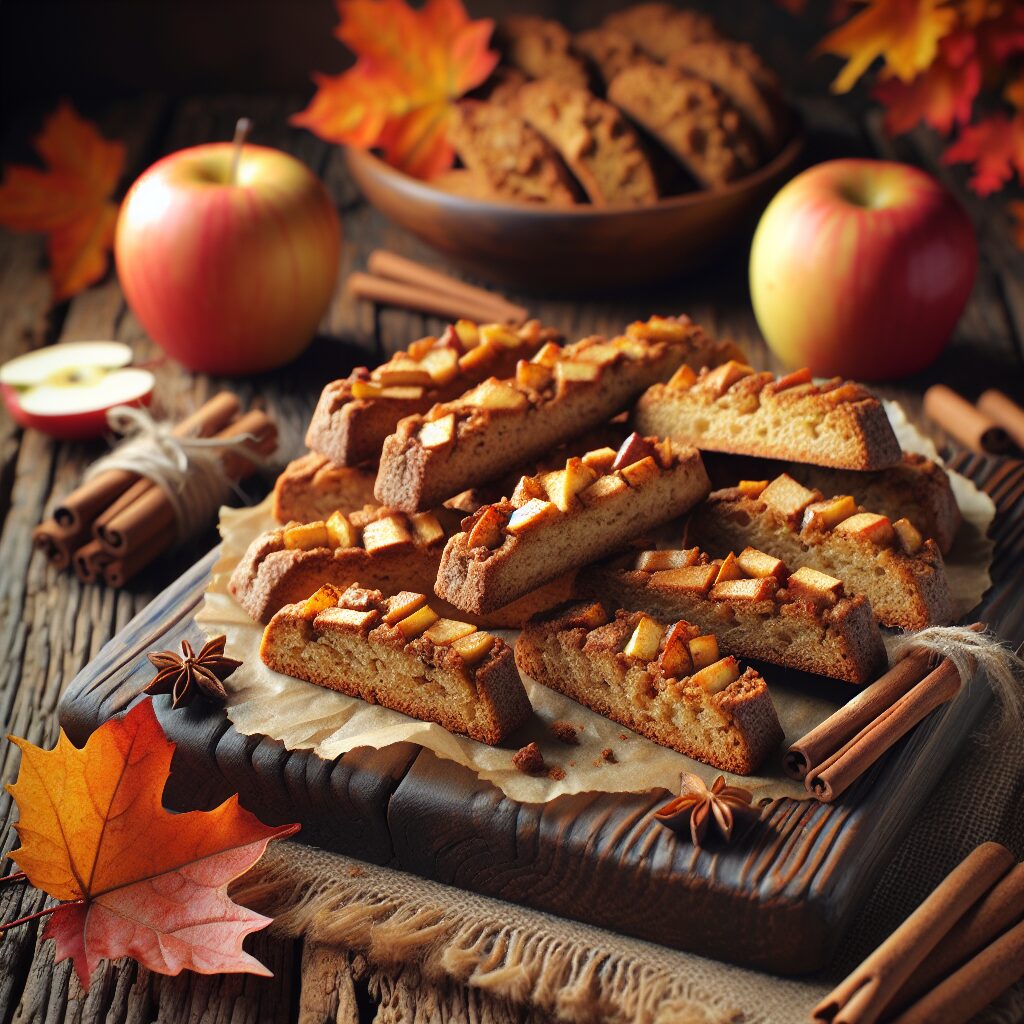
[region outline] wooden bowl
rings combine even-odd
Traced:
[[[742,228],[749,227],[779,186],[791,175],[803,148],[803,134],[796,134],[768,164],[721,189],[685,193],[643,207],[591,207],[549,208],[527,204],[481,200],[448,193],[395,169],[370,152],[347,148],[347,165],[367,200],[387,217],[477,276],[524,287],[581,292],[662,282],[706,265]]]

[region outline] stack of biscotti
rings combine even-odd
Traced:
[[[842,580],[805,567],[792,572],[780,559],[751,547],[717,560],[697,548],[673,550],[661,549],[633,552],[585,569],[577,579],[577,592],[611,602],[622,608],[645,611],[664,621],[682,618],[716,635],[726,652],[857,684],[868,682],[885,666],[886,656],[879,629],[866,597],[847,593]]]
[[[780,743],[783,734],[766,682],[753,668],[743,668],[732,655],[721,658],[716,637],[685,621],[659,622],[642,612],[618,611],[612,616],[602,603],[577,603],[529,622],[515,644],[515,658],[520,669],[530,677],[660,744],[721,769],[740,774],[751,774]]]
[[[409,512],[434,507],[454,494],[497,477],[609,419],[626,408],[648,386],[671,375],[680,365],[715,366],[736,354],[734,346],[712,340],[686,317],[652,317],[647,322],[631,324],[622,336],[609,340],[593,336],[562,348],[546,344],[531,361],[520,360],[511,379],[490,378],[457,399],[434,406],[426,415],[407,416],[384,442],[374,494],[383,504]]]
[[[624,547],[637,536],[687,512],[708,493],[710,484],[697,450],[634,434],[618,450],[602,449],[569,460],[563,470],[521,479],[510,499],[484,506],[461,523],[461,530],[446,542],[434,591],[461,610],[480,614],[498,609],[565,572],[573,570]]]
[[[287,605],[274,615],[264,633],[259,656],[269,668],[431,722],[488,744],[497,744],[527,720],[532,710],[508,644],[467,623],[439,617],[422,594],[402,593],[386,598],[378,591],[353,586],[342,592],[325,585],[303,603]]]
[[[770,481],[742,481],[739,486],[714,492],[691,519],[689,536],[718,554],[753,546],[776,555],[793,568],[806,567],[842,579],[849,590],[867,596],[877,619],[884,625],[915,629],[951,622],[952,603],[941,553],[935,542],[927,538],[905,517],[892,522],[887,516],[861,508],[849,494],[826,498],[820,491],[808,489],[785,473]]]

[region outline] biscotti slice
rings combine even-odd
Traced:
[[[574,38],[576,48],[588,58],[598,74],[605,89],[612,79],[625,68],[647,59],[634,41],[621,33],[609,28],[601,26],[577,34]]]
[[[692,10],[681,10],[668,3],[653,2],[634,5],[609,15],[602,24],[606,27],[620,33],[631,39],[650,56],[658,60],[665,60],[674,52],[682,50],[695,43],[719,38],[711,18]]]
[[[303,523],[327,519],[335,510],[346,514],[357,511],[374,502],[373,489],[377,467],[350,467],[336,466],[327,458],[317,453],[309,453],[288,464],[275,482],[273,502],[273,516],[280,523],[298,522]]]
[[[359,368],[348,377],[325,386],[307,430],[306,446],[340,466],[354,466],[379,459],[381,444],[403,417],[430,409],[433,404],[453,398],[491,375],[506,376],[512,373],[519,358],[528,358],[544,345],[556,341],[560,334],[532,319],[517,330],[500,324],[478,325],[465,319],[447,327],[441,336],[420,339],[373,371]]]
[[[556,446],[606,421],[627,407],[651,382],[667,379],[683,362],[694,366],[719,365],[735,351],[733,346],[711,340],[686,318],[655,318],[629,326],[624,336],[608,341],[599,337],[587,338],[561,349],[552,344],[539,351],[532,362],[519,362],[513,380],[490,379],[453,401],[435,406],[428,414],[406,417],[384,443],[375,491],[379,501],[391,507],[408,511],[432,508],[457,493],[496,478],[526,462],[534,461]]]
[[[449,131],[449,139],[463,164],[485,182],[491,197],[515,201],[567,206],[577,202],[572,179],[554,148],[529,124],[498,104],[479,101],[464,101],[456,106]]]
[[[636,134],[617,108],[585,90],[548,79],[525,83],[515,94],[512,109],[538,131],[557,150],[594,206],[653,204],[658,198],[657,185],[652,167]]]
[[[880,624],[915,630],[952,621],[952,603],[941,554],[935,542],[925,538],[906,517],[892,522],[888,517],[859,507],[850,494],[825,498],[821,491],[808,489],[785,473],[770,482],[750,481],[712,493],[690,522],[690,537],[713,552],[736,551],[750,545],[783,560],[792,568],[806,567],[842,579],[849,591],[866,595]]]
[[[462,522],[462,531],[446,542],[434,592],[461,610],[480,614],[498,609],[556,577],[621,548],[640,533],[653,528],[690,509],[707,494],[710,484],[696,449],[674,446],[671,442],[631,435],[616,453],[609,448],[568,460],[565,469],[521,480],[511,499],[483,507]]]
[[[423,594],[405,593],[386,598],[377,590],[350,587],[341,594],[335,587],[323,586],[305,602],[287,605],[274,616],[264,632],[259,657],[270,669],[430,722],[488,744],[498,744],[528,719],[532,711],[509,646],[502,640],[459,621],[440,617]]]
[[[660,142],[702,187],[711,189],[721,187],[753,171],[760,163],[759,145],[753,130],[738,109],[709,82],[674,68],[647,62],[623,69],[608,85],[608,98],[632,120]]]
[[[782,740],[783,733],[765,680],[753,668],[743,668],[733,656],[719,657],[716,637],[685,621],[659,622],[641,612],[618,611],[611,617],[602,603],[578,603],[529,623],[515,643],[515,659],[522,673],[654,741],[719,769],[745,775],[753,773]]]
[[[861,595],[848,595],[841,580],[805,568],[792,573],[778,558],[750,548],[724,559],[714,559],[696,547],[678,550],[652,550],[620,556],[582,571],[577,580],[577,593],[609,601],[621,608],[645,611],[662,620],[682,618],[718,636],[722,651],[856,684],[871,681],[886,664],[884,645],[869,602]]]
[[[341,590],[357,582],[392,594],[405,590],[432,591],[446,540],[457,531],[463,513],[446,509],[409,516],[383,507],[369,507],[349,517],[336,512],[324,522],[294,523],[255,538],[232,574],[228,589],[253,620],[265,623],[283,606],[305,600],[326,582]],[[518,628],[532,615],[567,599],[572,592],[572,576],[562,576],[493,615],[476,617],[476,622],[496,628]],[[451,606],[435,602],[444,615],[455,611]]]
[[[578,88],[585,89],[590,85],[586,64],[574,50],[572,36],[562,24],[553,20],[530,15],[504,17],[498,25],[497,37],[505,64],[531,79],[549,79]]]
[[[760,456],[855,470],[880,470],[900,463],[901,450],[881,402],[860,385],[837,378],[815,385],[807,368],[780,378],[733,361],[697,375],[684,368],[666,383],[653,385],[637,402],[634,418],[638,431],[654,433],[708,450]]]

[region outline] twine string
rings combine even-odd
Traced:
[[[123,439],[110,453],[96,461],[85,474],[86,481],[112,469],[129,471],[149,480],[164,493],[172,509],[177,528],[177,542],[181,543],[205,529],[237,486],[224,472],[221,458],[223,451],[242,448],[259,440],[254,434],[244,433],[225,439],[174,436],[172,423],[156,421],[147,410],[138,407],[118,406],[107,411],[107,422],[111,429]],[[261,467],[266,464],[254,450],[246,448],[246,459]]]

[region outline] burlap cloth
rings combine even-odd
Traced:
[[[282,935],[301,936],[322,955],[325,947],[359,951],[376,969],[414,971],[425,985],[460,982],[496,998],[531,1007],[553,1020],[578,1021],[683,1022],[697,1024],[782,1024],[807,1020],[812,1006],[904,919],[959,860],[984,839],[1004,842],[1020,859],[1024,854],[1024,733],[994,741],[996,721],[994,711],[938,785],[884,872],[827,973],[808,979],[784,979],[708,960],[427,881],[414,876],[289,843],[273,845],[258,866],[236,884],[235,898],[276,917],[273,927]],[[1018,985],[977,1019],[990,1024],[1024,1021],[1024,985]],[[303,1020],[327,1020],[311,1002],[316,994],[303,992]]]

